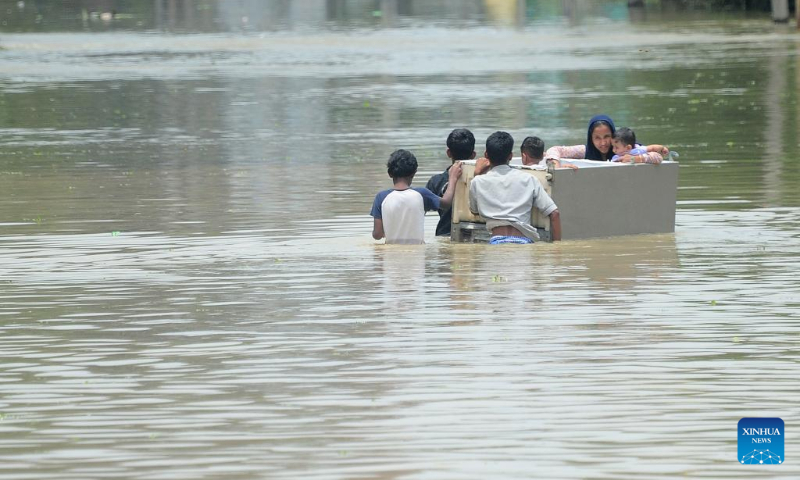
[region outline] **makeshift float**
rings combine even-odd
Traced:
[[[521,165],[518,159],[513,159],[511,165],[537,178],[558,206],[562,227],[562,240],[566,240],[639,234],[674,233],[679,164],[673,161],[665,161],[660,164],[628,164],[582,160],[569,160],[579,169],[531,167]],[[469,211],[469,185],[474,176],[475,161],[464,161],[462,174],[456,186],[453,206],[451,240],[455,242],[488,242],[491,235],[485,228],[485,220]],[[542,241],[551,241],[549,217],[542,216],[535,208],[532,213],[531,224],[537,227]]]

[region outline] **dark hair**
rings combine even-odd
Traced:
[[[534,158],[535,159],[539,159],[543,158],[544,154],[544,149],[545,145],[543,140],[535,136],[531,136],[524,139],[521,145],[521,151]]]
[[[486,141],[486,154],[489,160],[492,165],[502,165],[506,163],[513,150],[514,141],[512,137],[508,132],[499,131],[490,135]]]
[[[636,146],[636,137],[634,131],[627,127],[623,127],[615,131],[613,139],[621,141],[625,145]]]
[[[449,135],[447,139],[447,146],[451,153],[453,160],[466,160],[470,158],[474,152],[475,140],[473,133],[467,129],[459,128],[461,129],[454,129]]]
[[[592,135],[595,129],[599,126],[604,125],[610,128],[612,136],[615,134],[615,128],[613,120],[606,115],[597,115],[590,120],[587,134],[587,138],[585,154],[585,158],[591,160],[604,160],[603,155],[594,145],[592,141]]]
[[[412,176],[417,172],[418,165],[416,157],[409,151],[402,149],[398,149],[391,154],[387,164],[389,176],[393,178],[403,178]]]

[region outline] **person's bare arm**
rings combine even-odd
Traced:
[[[665,156],[669,154],[669,149],[665,146],[657,144],[646,145],[646,151],[649,152],[653,152],[658,153],[663,156]]]
[[[383,228],[382,219],[374,218],[374,222],[372,235],[375,240],[379,240],[385,237],[384,229]]]
[[[455,189],[462,172],[462,162],[455,162],[449,170],[449,176],[448,185],[440,201],[440,209],[445,210],[451,207],[453,201]]]
[[[476,176],[486,173],[491,168],[491,164],[489,160],[484,157],[480,157],[476,162],[474,174]]]
[[[565,162],[561,162],[560,160],[551,158],[551,159],[546,160],[547,164],[551,164],[556,168],[570,168],[576,171],[579,167],[570,163]]]
[[[561,229],[560,212],[557,210],[555,210],[549,215],[550,221],[551,241],[561,241]]]

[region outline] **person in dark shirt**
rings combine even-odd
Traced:
[[[453,164],[458,161],[475,159],[476,153],[474,149],[475,143],[475,138],[471,131],[463,128],[452,130],[447,139],[447,149],[446,153],[452,164],[442,173],[432,176],[426,184],[426,188],[435,194],[441,197],[447,189],[449,181],[449,171]],[[449,236],[451,233],[452,209],[449,205],[446,209],[439,209],[440,220],[437,225],[436,232],[436,236]]]

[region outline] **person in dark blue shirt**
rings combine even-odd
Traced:
[[[446,153],[448,157],[451,161],[451,165],[442,173],[432,176],[426,184],[426,188],[442,198],[447,189],[449,182],[449,172],[453,164],[458,161],[475,159],[476,153],[474,149],[475,144],[475,140],[474,136],[470,130],[463,128],[459,128],[453,130],[449,135],[446,143],[448,147]],[[451,235],[452,208],[448,206],[438,210],[440,217],[436,230],[436,236],[447,236]]]

